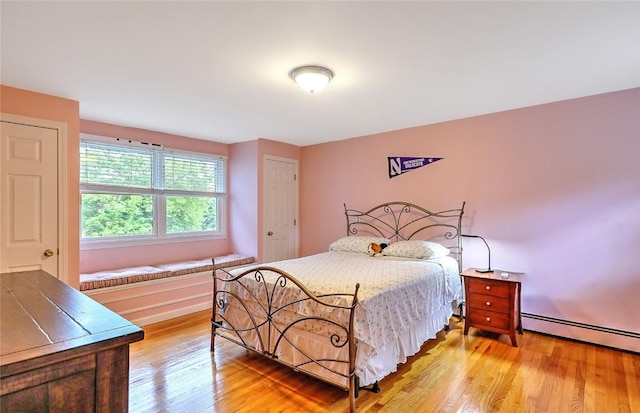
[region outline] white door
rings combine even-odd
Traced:
[[[2,121],[1,126],[0,167],[0,272],[9,272],[41,269],[57,277],[58,271],[58,130]]]
[[[298,161],[266,155],[264,161],[264,210],[263,261],[268,262],[292,258],[296,258],[298,254],[298,232],[297,228],[298,212],[298,185],[297,181],[298,167]]]

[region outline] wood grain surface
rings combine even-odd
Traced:
[[[128,408],[129,359],[129,343],[143,339],[144,333],[142,329],[42,270],[0,274],[0,412],[48,412],[52,413],[85,412],[98,412],[111,413],[126,412]]]

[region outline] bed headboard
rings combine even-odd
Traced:
[[[344,204],[348,235],[364,235],[381,236],[389,239],[393,242],[404,240],[417,239],[438,242],[450,249],[451,253],[458,262],[459,270],[462,271],[462,259],[461,226],[465,203],[459,208],[435,212],[411,203],[396,201],[378,205],[365,211],[350,209]]]

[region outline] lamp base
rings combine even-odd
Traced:
[[[476,268],[475,271],[479,273],[486,273],[493,272],[494,270],[490,268],[486,269],[480,269]]]

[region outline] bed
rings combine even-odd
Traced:
[[[328,251],[310,256],[232,270],[219,269],[213,272],[214,282],[211,339],[211,352],[217,337],[222,337],[313,377],[323,380],[349,391],[350,411],[355,411],[355,400],[360,389],[379,391],[378,381],[396,370],[398,365],[420,350],[421,345],[449,325],[449,320],[462,298],[462,289],[460,277],[462,253],[460,227],[465,207],[435,212],[408,202],[390,202],[362,211],[344,207],[347,234],[329,245]],[[367,247],[372,243],[388,245],[378,254],[372,255]]]

